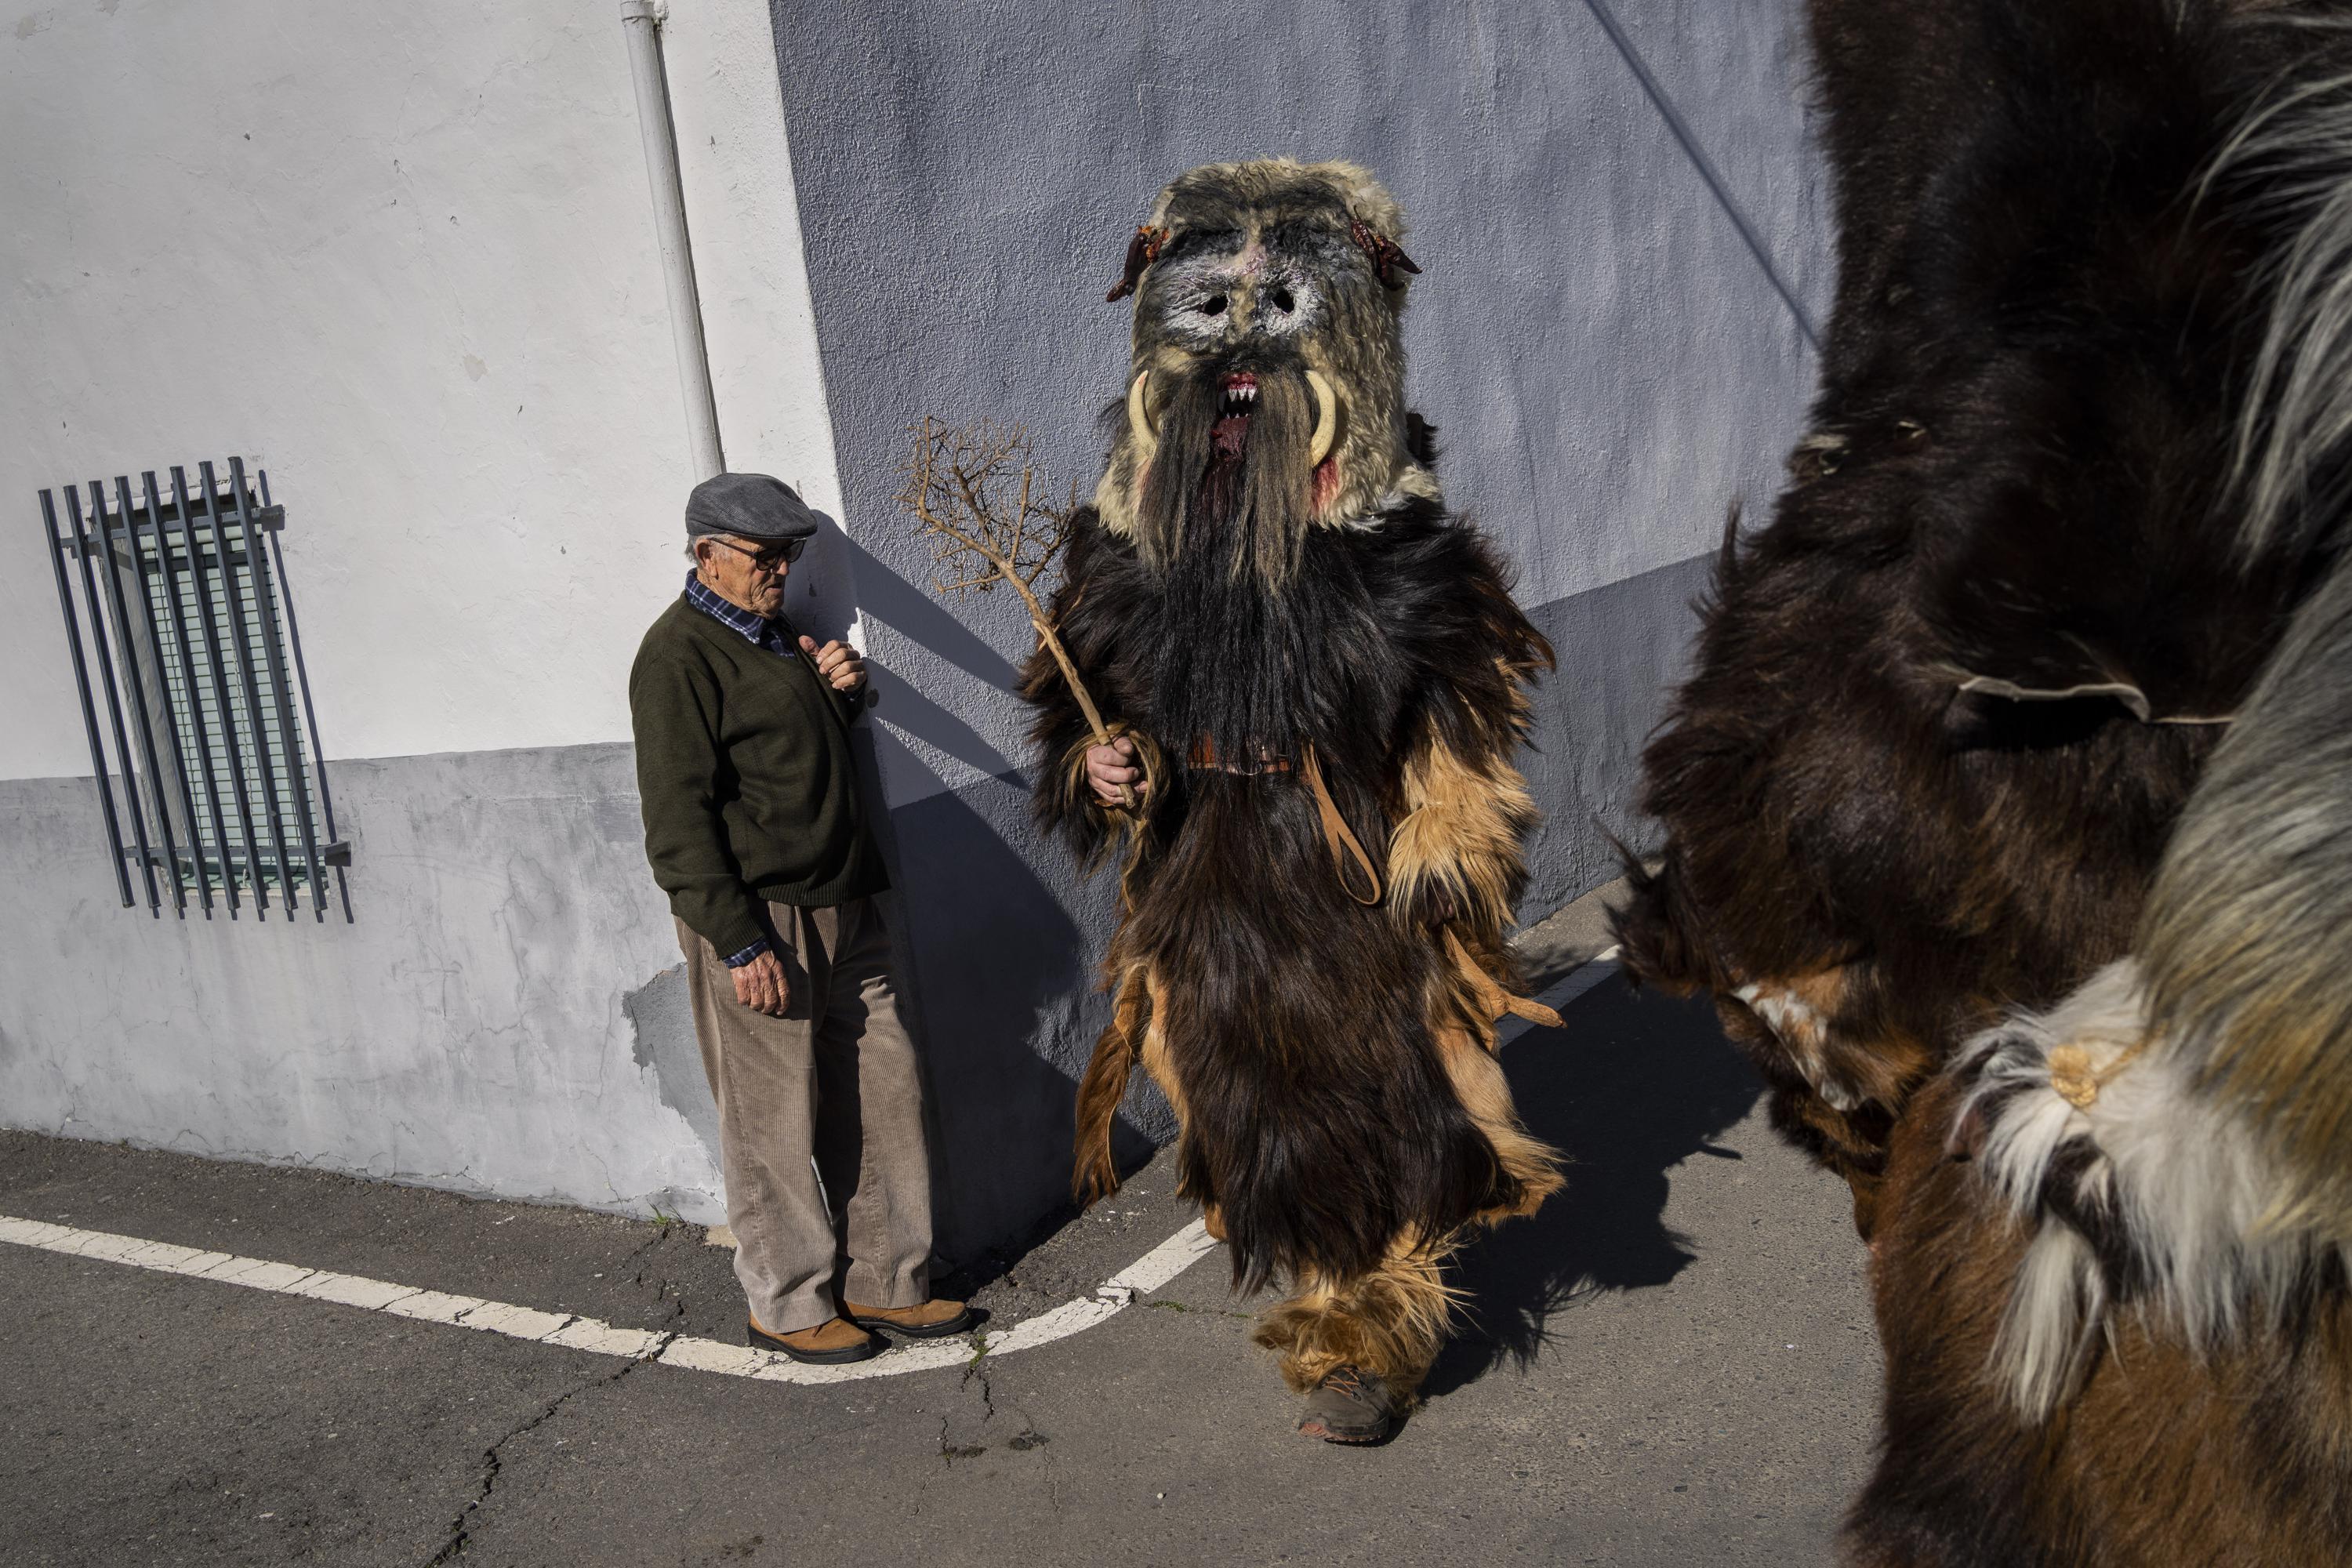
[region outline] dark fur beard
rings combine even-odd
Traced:
[[[1182,636],[1163,638],[1149,654],[1156,699],[1153,718],[1172,742],[1181,745],[1203,739],[1231,765],[1252,766],[1260,748],[1295,760],[1302,736],[1301,677],[1316,664],[1294,640],[1318,621],[1290,614],[1290,605],[1253,574],[1236,574],[1213,552],[1199,551],[1178,559],[1164,574],[1161,590],[1171,622],[1186,627]]]
[[[1304,605],[1287,592],[1304,552],[1308,494],[1309,393],[1297,374],[1276,373],[1260,375],[1257,407],[1239,454],[1219,450],[1214,431],[1223,397],[1222,373],[1187,382],[1164,417],[1139,524],[1138,552],[1155,578],[1161,601],[1186,635],[1162,640],[1150,651],[1160,721],[1171,736],[1205,738],[1223,759],[1249,766],[1261,748],[1295,759],[1302,720],[1301,679],[1320,663],[1297,639],[1317,635]]]
[[[1255,410],[1248,419],[1247,440],[1238,457],[1219,450],[1215,435],[1224,396],[1224,369],[1190,376],[1160,412],[1155,449],[1138,510],[1135,542],[1147,565],[1162,574],[1192,557],[1205,555],[1216,560],[1232,578],[1253,567],[1265,585],[1278,589],[1295,573],[1311,513],[1312,477],[1308,460],[1315,407],[1302,374],[1294,369],[1260,372]]]

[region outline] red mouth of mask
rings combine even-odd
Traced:
[[[1211,432],[1217,453],[1227,458],[1239,458],[1246,444],[1249,420],[1257,407],[1258,378],[1251,373],[1237,373],[1224,378],[1218,418]]]

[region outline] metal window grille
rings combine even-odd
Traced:
[[[260,918],[274,899],[290,921],[304,903],[323,921],[329,868],[347,922],[352,915],[344,873],[350,847],[337,837],[299,637],[278,543],[285,510],[271,501],[267,473],[230,458],[225,480],[205,461],[192,488],[182,467],[170,468],[168,499],[152,470],[143,473],[136,494],[127,475],[78,488],[38,492],[116,879],[124,907],[138,903],[133,877],[157,919],[166,900],[184,919],[192,899],[208,919],[221,904],[234,919],[248,900]]]

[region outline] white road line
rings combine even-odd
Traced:
[[[713,1373],[790,1384],[824,1384],[966,1365],[982,1354],[1001,1355],[1035,1348],[1096,1325],[1125,1309],[1139,1294],[1160,1289],[1215,1247],[1197,1219],[1086,1298],[1068,1302],[1003,1331],[903,1346],[869,1361],[838,1365],[805,1365],[776,1353],[710,1340],[619,1328],[594,1319],[436,1291],[380,1280],[0,1215],[0,1242],[161,1272],[331,1302],[532,1342]]]
[[[1098,1299],[1125,1300],[1162,1289],[1218,1245],[1207,1237],[1204,1223],[1196,1219],[1098,1288],[1096,1294]]]
[[[822,1384],[967,1365],[982,1355],[1000,1356],[1034,1349],[1092,1328],[1126,1310],[1138,1297],[1161,1289],[1217,1247],[1197,1218],[1097,1288],[1093,1295],[1064,1303],[1003,1331],[904,1345],[869,1361],[836,1365],[807,1365],[773,1352],[709,1340],[614,1327],[598,1320],[134,1237],[0,1215],[0,1242],[166,1273],[310,1299],[587,1352],[720,1374],[795,1384]],[[1615,972],[1615,947],[1580,966],[1538,999],[1561,1008]],[[1500,1038],[1507,1045],[1530,1027],[1513,1020]]]

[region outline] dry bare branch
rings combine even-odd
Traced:
[[[941,594],[991,590],[1002,581],[1013,584],[1025,599],[1066,544],[1077,501],[1075,489],[1060,508],[1045,503],[1025,426],[986,419],[959,427],[929,419],[910,429],[914,448],[898,501],[917,519],[919,533],[933,540],[940,570],[933,585]],[[1044,618],[1033,603],[1033,618]]]
[[[1096,745],[1108,743],[1119,731],[1107,725],[1052,625],[1036,586],[1067,543],[1078,505],[1075,485],[1062,507],[1045,503],[1025,426],[986,419],[954,427],[928,417],[908,431],[913,446],[898,500],[916,520],[918,535],[933,543],[933,588],[943,595],[1010,584],[1024,601],[1042,646],[1050,652],[1079,705]],[[1132,792],[1122,789],[1122,804],[1131,809],[1137,805]],[[1149,779],[1148,746],[1141,749]]]

